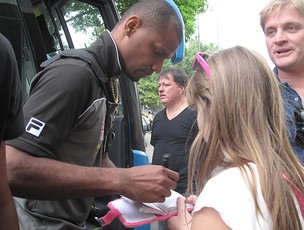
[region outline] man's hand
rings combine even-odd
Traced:
[[[162,166],[152,165],[145,166],[134,167],[127,169],[127,173],[122,177],[120,182],[122,195],[123,195],[137,201],[142,202],[162,202],[171,194],[170,189],[175,189],[177,185],[177,181],[179,178],[179,174],[169,169]]]

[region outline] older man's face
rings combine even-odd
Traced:
[[[285,6],[278,11],[274,12],[268,15],[265,20],[265,34],[266,44],[270,58],[279,69],[284,71],[292,71],[303,70],[304,66],[304,15],[302,15],[297,11],[289,6]]]

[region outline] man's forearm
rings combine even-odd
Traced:
[[[45,158],[34,157],[22,152],[19,150],[10,146],[7,146],[7,162],[9,183],[11,187],[13,195],[15,196],[33,199],[46,199],[50,200],[59,199],[67,199],[105,195],[110,194],[118,190],[113,182],[114,177],[119,177],[120,172],[116,170],[114,171],[110,169],[97,167],[89,167],[74,165]]]
[[[108,168],[79,166],[45,158],[40,158],[31,156],[11,146],[7,146],[7,156],[8,178],[11,189],[14,196],[32,199],[54,200],[55,199],[71,199],[85,197],[93,197],[114,194],[124,195],[134,200],[145,202],[163,202],[167,196],[170,196],[170,189],[175,189],[179,175],[175,172],[161,166],[152,165],[127,168]]]

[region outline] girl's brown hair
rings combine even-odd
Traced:
[[[256,181],[251,176],[246,174],[245,167],[251,167],[245,162],[254,162],[257,166],[262,192],[271,216],[273,224],[273,229],[278,230],[294,229],[292,230],[301,230],[301,224],[295,204],[293,191],[287,181],[283,178],[283,174],[304,193],[304,175],[302,166],[295,156],[288,140],[285,124],[283,103],[280,92],[278,81],[265,60],[258,54],[243,47],[239,46],[220,51],[210,56],[207,61],[210,67],[211,73],[210,78],[202,71],[196,72],[190,79],[187,89],[187,98],[189,105],[202,113],[203,117],[198,118],[202,121],[202,126],[190,150],[189,163],[188,193],[193,193],[193,182],[196,186],[196,194],[200,193],[207,181],[212,177],[212,173],[219,167],[227,168],[232,167],[238,167],[246,180],[254,198],[257,215],[261,213],[257,200]]]

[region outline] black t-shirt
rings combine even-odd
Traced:
[[[0,66],[1,64],[0,73],[0,110],[1,108],[0,117],[0,136],[1,140],[7,140],[12,139],[19,136],[23,133],[24,129],[24,123],[23,118],[21,85],[15,55],[12,47],[9,41],[0,33]]]
[[[185,108],[178,116],[171,120],[167,119],[166,110],[164,109],[157,113],[153,121],[151,143],[154,147],[153,155],[152,164],[157,165],[162,165],[162,158],[164,154],[171,154],[169,162],[169,168],[179,173],[180,177],[176,190],[177,191],[183,194],[185,192],[187,185],[187,176],[188,152],[195,137],[198,131],[196,120],[197,115],[195,111],[189,108]]]

